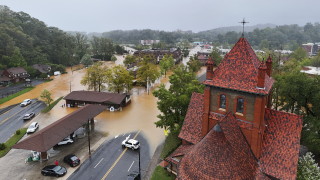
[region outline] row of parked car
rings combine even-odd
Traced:
[[[41,174],[45,176],[54,176],[59,177],[63,176],[67,173],[67,169],[65,167],[58,165],[50,165],[46,166],[41,170]],[[65,156],[63,160],[64,162],[72,167],[75,167],[79,165],[80,164],[80,160],[77,156],[73,154],[68,154],[70,155]]]
[[[57,164],[53,165],[50,165],[46,166],[41,170],[41,174],[45,176],[52,176],[59,177],[63,176],[67,173],[67,169],[64,167]],[[70,155],[65,156],[63,160],[64,162],[72,167],[75,167],[79,165],[80,164],[80,160],[77,156],[73,154],[68,154]],[[38,122],[32,122],[29,126],[27,130],[27,134],[34,133],[38,128],[39,130],[39,126]],[[72,144],[74,142],[73,139],[68,136],[58,143],[57,146]],[[30,120],[35,117],[35,113],[34,112],[31,112],[27,113],[23,116],[23,120]],[[32,103],[31,99],[25,99],[20,105],[21,107],[25,107]],[[36,152],[37,156],[40,156],[40,153]],[[40,157],[39,157],[35,159],[40,159]]]

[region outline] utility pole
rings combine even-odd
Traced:
[[[140,153],[141,145],[140,143],[139,152],[139,179],[141,180],[142,179],[141,170],[141,166],[140,163],[141,165],[140,160]]]
[[[87,123],[88,137],[88,142],[89,152],[89,156],[91,156],[91,152],[90,143],[90,130],[89,123],[90,119],[89,118]]]

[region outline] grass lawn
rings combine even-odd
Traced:
[[[163,159],[167,157],[169,155],[181,144],[181,140],[178,138],[178,134],[174,134],[170,133],[167,137],[164,144],[164,147],[161,153],[160,158]]]
[[[0,104],[2,104],[10,100],[23,94],[27,92],[32,90],[34,87],[29,87],[27,88],[26,88],[18,92],[8,96],[1,99],[0,100]]]
[[[165,141],[164,146],[160,155],[160,159],[164,159],[169,155],[181,144],[181,140],[178,138],[178,134],[174,134],[170,133],[167,137]],[[151,180],[173,180],[177,177],[175,175],[170,173],[160,166],[157,166],[154,171],[152,175]]]
[[[152,174],[151,180],[173,180],[177,177],[175,175],[170,173],[163,168],[164,167],[158,166],[157,166],[154,171],[153,176]]]
[[[44,113],[49,112],[60,100],[64,97],[61,97],[59,98],[53,102],[48,106],[44,109],[41,111]]]
[[[20,129],[20,134],[18,135],[15,133],[8,141],[4,143],[6,147],[4,150],[0,150],[0,157],[2,157],[6,155],[11,149],[12,146],[14,145],[26,134],[27,128],[24,128]]]

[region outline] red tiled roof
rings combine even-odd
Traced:
[[[182,180],[188,180],[201,179],[205,180],[220,179],[253,179],[257,172],[258,164],[251,152],[250,148],[236,123],[236,120],[234,116],[230,114],[220,124],[222,131],[214,131],[215,128],[211,129],[207,135],[197,144],[193,146],[192,150],[184,156],[180,163],[178,172],[178,178]]]
[[[109,102],[117,104],[121,104],[122,101],[126,98],[126,94],[110,93],[105,92],[87,91],[73,91],[63,98],[66,100],[73,100],[80,101],[95,102],[100,103]]]
[[[257,88],[257,81],[258,69],[260,62],[257,57],[247,40],[244,38],[240,38],[239,40],[228,54],[227,54],[214,72],[213,79],[211,80],[207,80],[203,83],[207,85],[219,87],[241,91],[259,94],[268,94],[273,84],[274,80],[267,75],[265,79],[265,89]]]
[[[183,139],[189,142],[194,144],[198,143],[201,139],[202,138],[201,133],[201,126],[203,110],[203,101],[204,97],[203,94],[195,93],[193,93],[189,104],[187,113],[181,130],[179,136],[179,138]]]
[[[265,118],[267,122],[267,127],[264,135],[263,148],[262,154],[260,160],[260,165],[262,170],[267,174],[280,179],[295,179],[296,177],[298,158],[300,143],[300,137],[302,126],[302,119],[300,116],[293,114],[269,109],[265,109]]]
[[[174,158],[177,157],[184,156],[188,151],[189,153],[190,149],[195,145],[180,145],[178,148],[165,159],[168,162],[170,162],[176,164],[180,163],[178,162],[180,161],[176,161],[178,160]]]
[[[105,106],[99,105],[94,105],[90,104],[83,107],[60,119],[42,129],[13,146],[13,148],[19,149],[23,149],[32,150],[40,152],[45,152],[51,148],[63,139],[75,131],[83,125],[90,119],[94,118],[94,117],[102,112],[105,108]]]

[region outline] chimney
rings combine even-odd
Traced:
[[[258,75],[257,88],[264,88],[265,86],[265,76],[267,69],[266,65],[264,61],[264,59],[260,64],[258,70]]]
[[[273,62],[271,57],[269,53],[269,57],[267,59],[266,63],[267,69],[266,73],[267,73],[269,77],[271,77],[272,69],[272,64]]]
[[[212,80],[213,76],[213,70],[214,62],[210,56],[206,63],[207,68],[206,75],[206,80]]]

